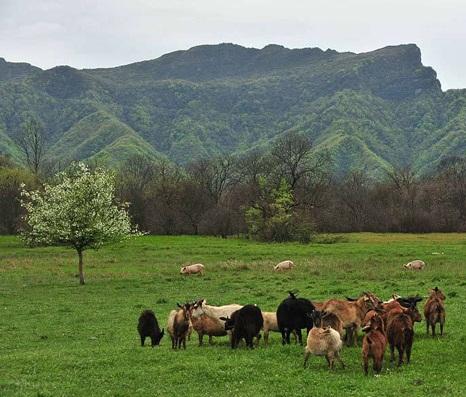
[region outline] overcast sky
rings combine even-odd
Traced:
[[[157,57],[165,53],[198,45],[228,42],[259,48],[271,43],[280,44],[292,48],[311,47],[330,48],[340,51],[366,52],[388,45],[404,43],[416,43],[421,49],[424,64],[434,67],[444,88],[466,88],[466,1],[460,0],[184,0],[0,0],[0,56],[10,61],[24,61],[45,68],[65,64],[80,68],[114,66]]]

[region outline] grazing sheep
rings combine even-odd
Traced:
[[[426,323],[426,330],[429,335],[429,325],[432,329],[432,336],[435,337],[435,331],[436,323],[440,323],[440,335],[443,335],[443,331],[445,320],[445,307],[444,302],[446,298],[442,291],[437,287],[431,290],[428,298],[424,307],[424,312]]]
[[[333,328],[335,330],[339,333],[342,338],[343,334],[343,324],[340,318],[334,313],[322,311],[315,310],[311,315],[313,322],[314,326],[322,328],[329,327]]]
[[[244,306],[240,309],[232,313],[231,317],[220,317],[221,320],[225,321],[225,330],[227,331],[232,330],[231,346],[233,350],[239,345],[240,340],[244,338],[248,347],[253,349],[253,340],[255,336],[258,340],[260,337],[260,331],[263,326],[263,319],[261,310],[258,306],[249,304]]]
[[[345,366],[340,357],[340,353],[342,346],[340,334],[331,327],[322,328],[318,327],[314,327],[309,331],[306,344],[304,358],[304,368],[306,368],[307,362],[311,354],[319,356],[325,356],[327,360],[330,369],[334,369],[334,360],[337,359],[341,364],[344,369]]]
[[[292,331],[295,331],[298,336],[299,343],[302,344],[302,336],[301,329],[306,328],[308,332],[313,326],[312,318],[310,316],[314,310],[314,306],[308,299],[302,298],[298,298],[291,292],[289,292],[289,296],[281,302],[277,309],[277,321],[282,337],[282,344],[290,344],[290,335]]]
[[[201,299],[194,303],[191,313],[192,318],[197,318],[205,314],[206,315],[212,318],[223,322],[219,317],[229,317],[235,311],[241,309],[242,306],[237,304],[233,304],[221,306],[216,306],[208,305],[206,299]]]
[[[188,334],[189,328],[189,303],[181,305],[177,303],[177,306],[181,309],[176,312],[174,317],[173,324],[173,332],[172,349],[180,349],[182,344],[184,349],[186,349],[186,338]]]
[[[191,265],[183,266],[180,270],[180,274],[187,274],[185,275],[194,274],[199,274],[203,275],[204,271],[204,265],[200,264],[195,264]]]
[[[138,324],[137,328],[140,336],[141,342],[141,346],[144,346],[145,338],[150,336],[152,348],[153,347],[159,344],[161,340],[164,335],[164,329],[160,330],[157,320],[153,311],[151,310],[144,310],[139,317]]]
[[[373,371],[377,374],[381,372],[387,342],[384,327],[384,323],[382,317],[376,313],[361,330],[366,333],[363,338],[362,349],[362,356],[365,375],[368,375],[368,366],[369,358],[373,358]]]
[[[290,270],[294,267],[294,263],[290,260],[286,260],[277,264],[274,268],[275,271],[279,271]]]
[[[417,270],[422,270],[425,266],[425,262],[424,262],[421,260],[414,260],[404,265],[404,266],[406,269]]]
[[[367,312],[372,309],[381,308],[381,301],[373,294],[369,292],[364,292],[357,300],[343,300],[331,299],[324,303],[322,310],[334,313],[342,320],[343,326],[347,332],[346,342],[349,347],[353,339],[354,346],[357,346],[357,333]]]

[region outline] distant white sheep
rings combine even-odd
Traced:
[[[195,264],[191,265],[183,266],[180,270],[180,274],[185,274],[189,275],[190,274],[195,274],[199,273],[199,274],[203,275],[204,271],[204,265],[200,264]]]
[[[274,267],[274,271],[279,271],[290,270],[294,267],[294,263],[290,260],[286,260],[279,263]]]
[[[404,265],[404,266],[406,269],[417,270],[422,270],[425,266],[425,262],[424,262],[421,260],[414,260]]]

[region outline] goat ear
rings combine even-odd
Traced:
[[[179,308],[183,308],[182,307],[178,302],[176,303]]]

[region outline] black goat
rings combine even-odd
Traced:
[[[295,331],[298,337],[300,344],[302,344],[302,336],[301,329],[306,328],[308,332],[313,326],[313,322],[311,317],[312,313],[315,309],[314,305],[308,299],[302,298],[297,298],[295,294],[290,291],[288,297],[281,302],[277,309],[277,321],[279,329],[282,335],[282,344],[290,344],[290,335],[292,331]]]
[[[259,307],[255,305],[245,305],[240,309],[232,313],[231,318],[227,317],[220,317],[221,320],[225,321],[225,331],[232,330],[231,345],[233,349],[237,347],[241,339],[245,339],[247,346],[252,349],[253,347],[253,337],[260,338],[260,331],[263,326],[263,318],[262,313]]]
[[[164,329],[160,330],[157,320],[153,311],[151,310],[144,310],[139,317],[137,329],[139,333],[141,341],[141,346],[144,346],[145,338],[150,336],[152,347],[159,345],[159,344],[164,334]]]

